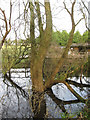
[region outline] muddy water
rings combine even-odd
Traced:
[[[12,84],[5,78],[4,78],[2,73],[0,71],[0,118],[29,118],[33,117],[33,114],[30,103],[26,95],[16,87]],[[77,115],[77,113],[83,109],[85,105],[84,103],[73,102],[69,103],[67,102],[63,104],[62,102],[63,101],[67,101],[76,100],[76,97],[69,91],[65,85],[61,84],[57,84],[52,87],[52,90],[54,94],[57,99],[60,99],[61,102],[60,103],[68,113],[72,113],[75,114],[75,118]],[[25,74],[25,69],[12,69],[11,72],[11,78],[14,82],[25,90],[26,93],[28,93],[32,94],[32,83],[30,79],[30,69],[26,69],[26,73]],[[53,118],[61,118],[61,117],[63,114],[62,106],[61,108],[60,105],[58,105],[46,92],[45,96],[46,104],[46,117]],[[89,93],[87,92],[89,91],[87,87],[86,89],[85,87],[81,89],[81,88],[71,85],[74,89],[76,91],[84,98],[88,98],[87,97]],[[71,78],[71,79],[75,81],[80,82],[80,80],[75,77]],[[85,81],[87,80],[88,82],[89,78],[83,78],[83,83],[89,84]]]

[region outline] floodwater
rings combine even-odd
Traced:
[[[33,113],[31,107],[30,102],[28,98],[28,94],[29,92],[31,96],[32,94],[32,83],[30,79],[30,69],[11,69],[11,78],[18,86],[22,87],[23,90],[20,90],[20,88],[15,87],[15,84],[12,84],[10,81],[3,77],[3,75],[0,71],[0,118],[31,118],[33,117]],[[52,90],[56,98],[56,99],[60,99],[60,105],[56,104],[58,103],[54,101],[54,100],[49,94],[45,93],[46,107],[46,117],[51,118],[61,118],[64,114],[61,106],[63,106],[63,107],[68,113],[75,114],[74,118],[75,117],[76,117],[78,113],[79,112],[84,108],[85,104],[80,102],[74,102],[75,99],[76,101],[77,99],[68,89],[65,85],[60,83],[61,84],[54,85],[52,88]],[[75,91],[76,91],[84,98],[88,98],[89,90],[90,89],[85,87],[83,88],[76,87],[73,85],[71,85]],[[89,79],[84,77],[82,81],[84,83],[88,84],[86,81],[90,80]],[[73,77],[74,78],[70,78],[75,81],[80,82],[79,78]],[[70,101],[73,100],[71,103],[67,101]],[[63,102],[62,101],[66,101],[63,105]]]

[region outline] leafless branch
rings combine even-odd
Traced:
[[[2,12],[4,19],[3,19],[5,23],[6,27],[6,31],[8,31],[8,26],[7,19],[5,13],[5,11],[0,8],[1,13]]]
[[[6,31],[5,29],[5,34],[4,34],[0,45],[0,49],[1,49],[5,40],[7,36],[11,30],[11,20],[12,8],[12,4],[10,0],[10,11],[9,24],[9,30],[8,27],[8,21],[6,17],[5,11],[1,9],[3,8],[0,8],[1,13],[2,13],[4,18],[3,19],[5,23],[5,27]]]
[[[81,0],[82,3],[86,9],[89,14],[90,14],[89,10],[88,9],[83,0]]]
[[[83,15],[85,21],[85,25],[88,30],[90,31],[90,28],[88,27],[87,20],[87,16],[83,9],[84,8],[80,8],[80,10]],[[82,3],[84,7],[88,13],[89,14],[90,14],[89,10],[85,4],[83,0],[81,0]],[[81,5],[81,4],[80,3],[80,5]]]
[[[1,27],[0,29],[1,35],[4,37]]]
[[[71,12],[73,15],[74,11],[74,7],[76,2],[76,0],[74,0],[73,4],[72,2],[72,7]]]
[[[71,17],[71,14],[67,7],[65,2],[63,2],[65,8]]]
[[[76,27],[84,18],[84,17],[80,19],[79,20],[75,25]]]
[[[90,30],[90,29],[87,24],[87,16],[84,11],[83,8],[80,8],[80,10],[83,16],[83,18],[85,21],[85,25],[88,30]],[[80,3],[80,5],[81,5],[81,4]]]

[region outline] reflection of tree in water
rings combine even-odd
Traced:
[[[15,117],[17,118],[21,117],[19,118],[27,117],[31,117],[31,111],[29,106],[29,102],[27,101],[29,98],[28,94],[24,89],[14,82],[6,75],[5,77],[8,79],[5,79],[5,84],[6,84],[4,88],[4,89],[6,96],[5,95],[3,102],[2,100],[3,108],[3,117],[13,117],[11,118]]]
[[[4,82],[7,84],[7,96],[5,97],[5,101],[3,103],[3,108],[4,110],[3,114],[3,118],[4,116],[8,117],[12,116],[15,117],[15,116],[19,118],[19,117],[23,118],[24,117],[32,117],[34,115],[35,118],[51,117],[55,117],[55,113],[57,118],[57,116],[59,117],[61,116],[60,113],[65,113],[65,115],[69,115],[69,111],[67,110],[70,106],[69,105],[76,104],[82,101],[78,100],[80,99],[71,100],[67,100],[67,101],[59,99],[54,93],[53,95],[53,89],[49,89],[40,94],[33,91],[30,97],[29,98],[28,92],[12,80],[12,78],[9,78],[7,74],[6,73],[5,78],[6,78]],[[77,87],[89,87],[89,85],[87,84],[82,84],[82,86],[78,83],[74,81],[67,80],[68,83],[72,84]],[[32,110],[29,108],[32,107]],[[67,105],[68,105],[68,107],[66,107]],[[55,107],[54,108],[54,109],[51,108]],[[58,89],[57,90],[59,93]],[[84,105],[83,102],[82,104]],[[48,110],[49,108],[49,112]],[[15,88],[12,88],[13,87]]]

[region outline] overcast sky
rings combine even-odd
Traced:
[[[70,32],[71,28],[71,20],[69,14],[64,10],[63,9],[63,0],[50,0],[51,4],[52,13],[53,21],[53,29],[56,30],[62,31],[63,30],[67,30],[65,31]],[[5,12],[8,19],[9,17],[9,0],[0,0],[0,6],[4,11],[5,9]],[[86,30],[84,19],[76,28],[76,30],[79,30],[82,35]],[[13,9],[12,22],[12,24],[14,20],[19,16],[18,7],[17,8],[14,4]],[[75,16],[75,21],[79,20],[82,16],[80,13],[78,16],[78,13],[76,9],[74,14],[75,14],[74,18]],[[67,7],[69,8],[71,7],[70,4],[69,0],[68,1],[66,0],[67,2]],[[23,11],[23,5],[20,6],[21,14]],[[12,33],[13,35],[12,31],[10,36],[13,38],[13,37]],[[41,0],[39,1],[43,3],[44,1],[45,0]],[[78,8],[78,6],[74,6],[77,8]],[[19,1],[23,1],[22,0],[19,0]],[[0,23],[2,24],[1,20]],[[14,1],[16,0],[11,0]],[[24,1],[25,1],[27,0],[23,0]],[[79,1],[81,0],[76,0]],[[85,0],[88,1],[90,0]],[[22,27],[21,28],[22,30]]]

